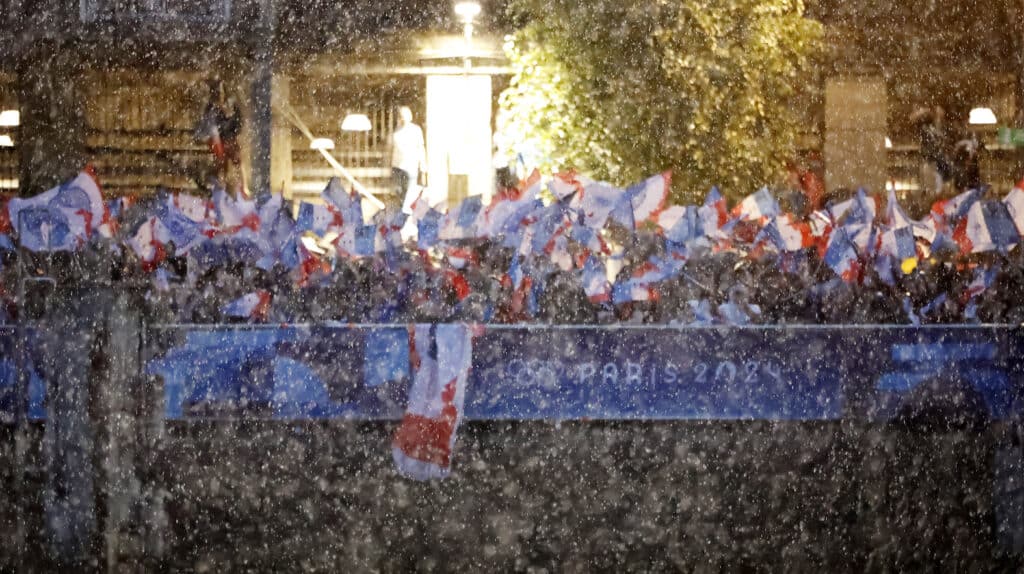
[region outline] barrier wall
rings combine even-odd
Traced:
[[[53,475],[62,451],[45,446],[54,425],[29,425],[22,440],[28,455],[18,456],[13,434],[0,443],[6,500],[0,507],[0,523],[12,538],[21,524],[22,542],[12,539],[0,553],[0,570],[32,560],[54,560],[60,532],[50,526],[79,516],[49,501],[90,475],[97,480],[96,516],[103,516],[106,561],[182,570],[411,569],[521,570],[526,569],[749,569],[844,570],[948,568],[1014,570],[1024,549],[1024,492],[1017,479],[1024,460],[1009,423],[922,433],[913,426],[874,424],[916,410],[969,411],[1000,422],[1020,417],[1021,330],[1009,327],[764,327],[736,328],[487,326],[473,342],[473,364],[452,478],[440,483],[413,483],[395,474],[388,447],[404,407],[410,364],[407,326],[341,325],[162,325],[122,338],[139,341],[140,361],[118,356],[92,363],[96,381],[128,369],[109,366],[116,359],[144,374],[132,383],[164,398],[154,413],[143,396],[95,423],[136,423],[112,448],[111,432],[102,431],[101,465]],[[52,372],[34,333],[0,330],[3,397],[11,396],[21,364],[32,373]],[[48,408],[43,377],[34,374],[28,392],[37,418]],[[110,321],[94,348],[119,353],[111,342],[123,322]],[[111,384],[110,395],[129,396]]]

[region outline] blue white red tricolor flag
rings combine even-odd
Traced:
[[[999,201],[977,201],[972,204],[962,224],[955,229],[953,237],[960,247],[963,253],[976,253],[995,250],[1004,251],[1020,241],[1020,236],[1006,204]]]
[[[780,213],[780,209],[778,203],[767,188],[762,188],[761,190],[744,198],[740,204],[735,207],[735,215],[741,218],[754,221],[759,221],[772,218]]]
[[[225,305],[222,309],[222,314],[228,317],[245,318],[251,321],[259,322],[263,322],[267,320],[271,302],[271,294],[265,290],[260,290],[248,294]]]
[[[410,359],[413,378],[406,412],[393,438],[392,453],[396,469],[401,475],[417,480],[441,479],[449,476],[458,428],[462,420],[467,382],[472,362],[472,328],[464,324],[442,324],[426,325],[420,324],[410,327]]]

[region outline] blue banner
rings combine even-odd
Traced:
[[[464,413],[469,420],[747,420],[831,420],[847,417],[886,421],[915,401],[936,401],[935,393],[969,393],[991,418],[1004,419],[1021,409],[1020,363],[1022,338],[1018,329],[1003,327],[874,327],[865,326],[720,328],[529,326],[490,326],[473,342],[473,361]],[[259,416],[287,419],[344,418],[364,420],[395,420],[402,416],[410,377],[408,338],[406,326],[339,326],[229,327],[176,326],[158,329],[168,349],[147,363],[147,371],[164,378],[168,418]]]
[[[964,396],[992,419],[1006,419],[1024,412],[1021,358],[1024,354],[1024,331],[1011,327],[958,327],[800,326],[778,327],[489,326],[473,341],[473,360],[464,413],[469,420],[832,420],[844,418],[887,420],[916,405],[952,402],[965,409]],[[168,419],[257,417],[289,420],[339,418],[362,420],[398,420],[404,411],[411,374],[407,326],[345,325],[255,327],[242,325],[157,327],[149,335],[145,371],[162,378]],[[14,421],[20,364],[28,371],[30,418],[43,419],[46,413],[46,387],[36,363],[32,333],[0,327],[0,424]]]
[[[18,385],[22,369],[26,369],[28,377],[28,393],[29,419],[45,419],[45,399],[46,389],[33,360],[33,354],[28,350],[35,338],[33,332],[26,330],[23,336],[13,327],[0,326],[0,423],[9,424],[14,422],[18,403]]]

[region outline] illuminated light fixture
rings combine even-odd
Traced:
[[[0,147],[14,147],[14,143],[10,135],[2,134],[4,135],[0,135]]]
[[[341,130],[349,132],[366,132],[371,131],[372,127],[370,120],[366,114],[355,114],[351,113],[346,115],[341,124]]]
[[[329,138],[314,138],[310,143],[310,149],[317,150],[331,150],[335,148],[335,145],[333,140]]]
[[[885,137],[884,144],[886,149],[892,149],[893,145],[891,140],[889,137]]]
[[[479,2],[471,1],[460,1],[455,4],[454,9],[455,12],[463,22],[468,23],[472,22],[481,12],[481,6]]]
[[[997,119],[992,109],[985,107],[979,107],[970,110],[968,122],[971,125],[993,125],[997,123]]]
[[[0,127],[14,127],[20,125],[20,111],[13,109],[0,111]]]

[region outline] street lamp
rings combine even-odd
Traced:
[[[474,27],[474,21],[482,10],[481,5],[475,1],[458,1],[453,8],[457,16],[462,20],[465,43],[465,49],[464,66],[467,71],[471,68],[471,62],[470,57]]]
[[[461,1],[456,3],[454,9],[456,13],[464,23],[472,23],[475,18],[481,13],[482,9],[479,3],[474,1]]]
[[[968,123],[971,125],[993,125],[997,123],[997,119],[992,109],[987,107],[980,107],[970,109]]]
[[[331,150],[335,148],[335,145],[333,139],[319,137],[314,139],[310,143],[310,149],[315,150]]]
[[[366,114],[355,113],[351,113],[346,115],[341,124],[341,130],[348,132],[368,132],[372,130],[372,125],[370,120]]]
[[[6,110],[0,111],[0,127],[17,127],[20,123],[20,112],[15,109],[8,109]]]

